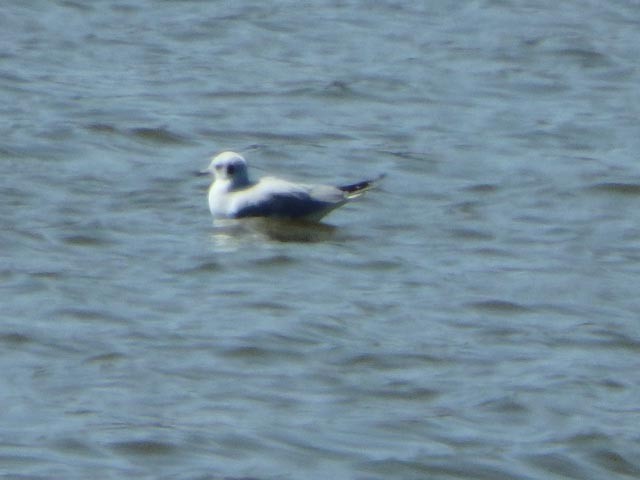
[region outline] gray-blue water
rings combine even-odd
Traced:
[[[155,0],[3,1],[0,13],[0,478],[17,479],[491,479],[640,478],[640,5],[635,1],[458,1],[396,2],[388,1],[250,2]],[[310,182],[343,183],[386,172],[382,187],[327,217],[326,225],[292,237],[213,227],[206,203],[206,182],[193,175],[223,148],[244,151],[256,177],[267,172]]]

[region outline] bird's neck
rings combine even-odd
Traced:
[[[211,188],[217,191],[225,192],[229,192],[245,188],[252,184],[246,176],[244,177],[236,177],[233,179],[223,179],[225,180],[218,179],[212,183]]]

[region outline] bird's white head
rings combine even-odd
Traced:
[[[243,186],[249,183],[247,166],[247,162],[240,154],[230,151],[225,151],[213,157],[207,171],[215,176],[216,181],[220,180],[230,182],[235,187]]]

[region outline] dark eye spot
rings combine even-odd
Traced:
[[[235,166],[233,165],[229,165],[227,168],[227,174],[229,175],[233,175],[235,171]]]

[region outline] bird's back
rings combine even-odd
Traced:
[[[346,202],[345,194],[335,187],[297,184],[273,177],[265,177],[255,184],[247,188],[238,190],[230,193],[231,198],[229,212],[233,218],[256,217],[266,217],[310,220],[317,221],[328,213]]]

